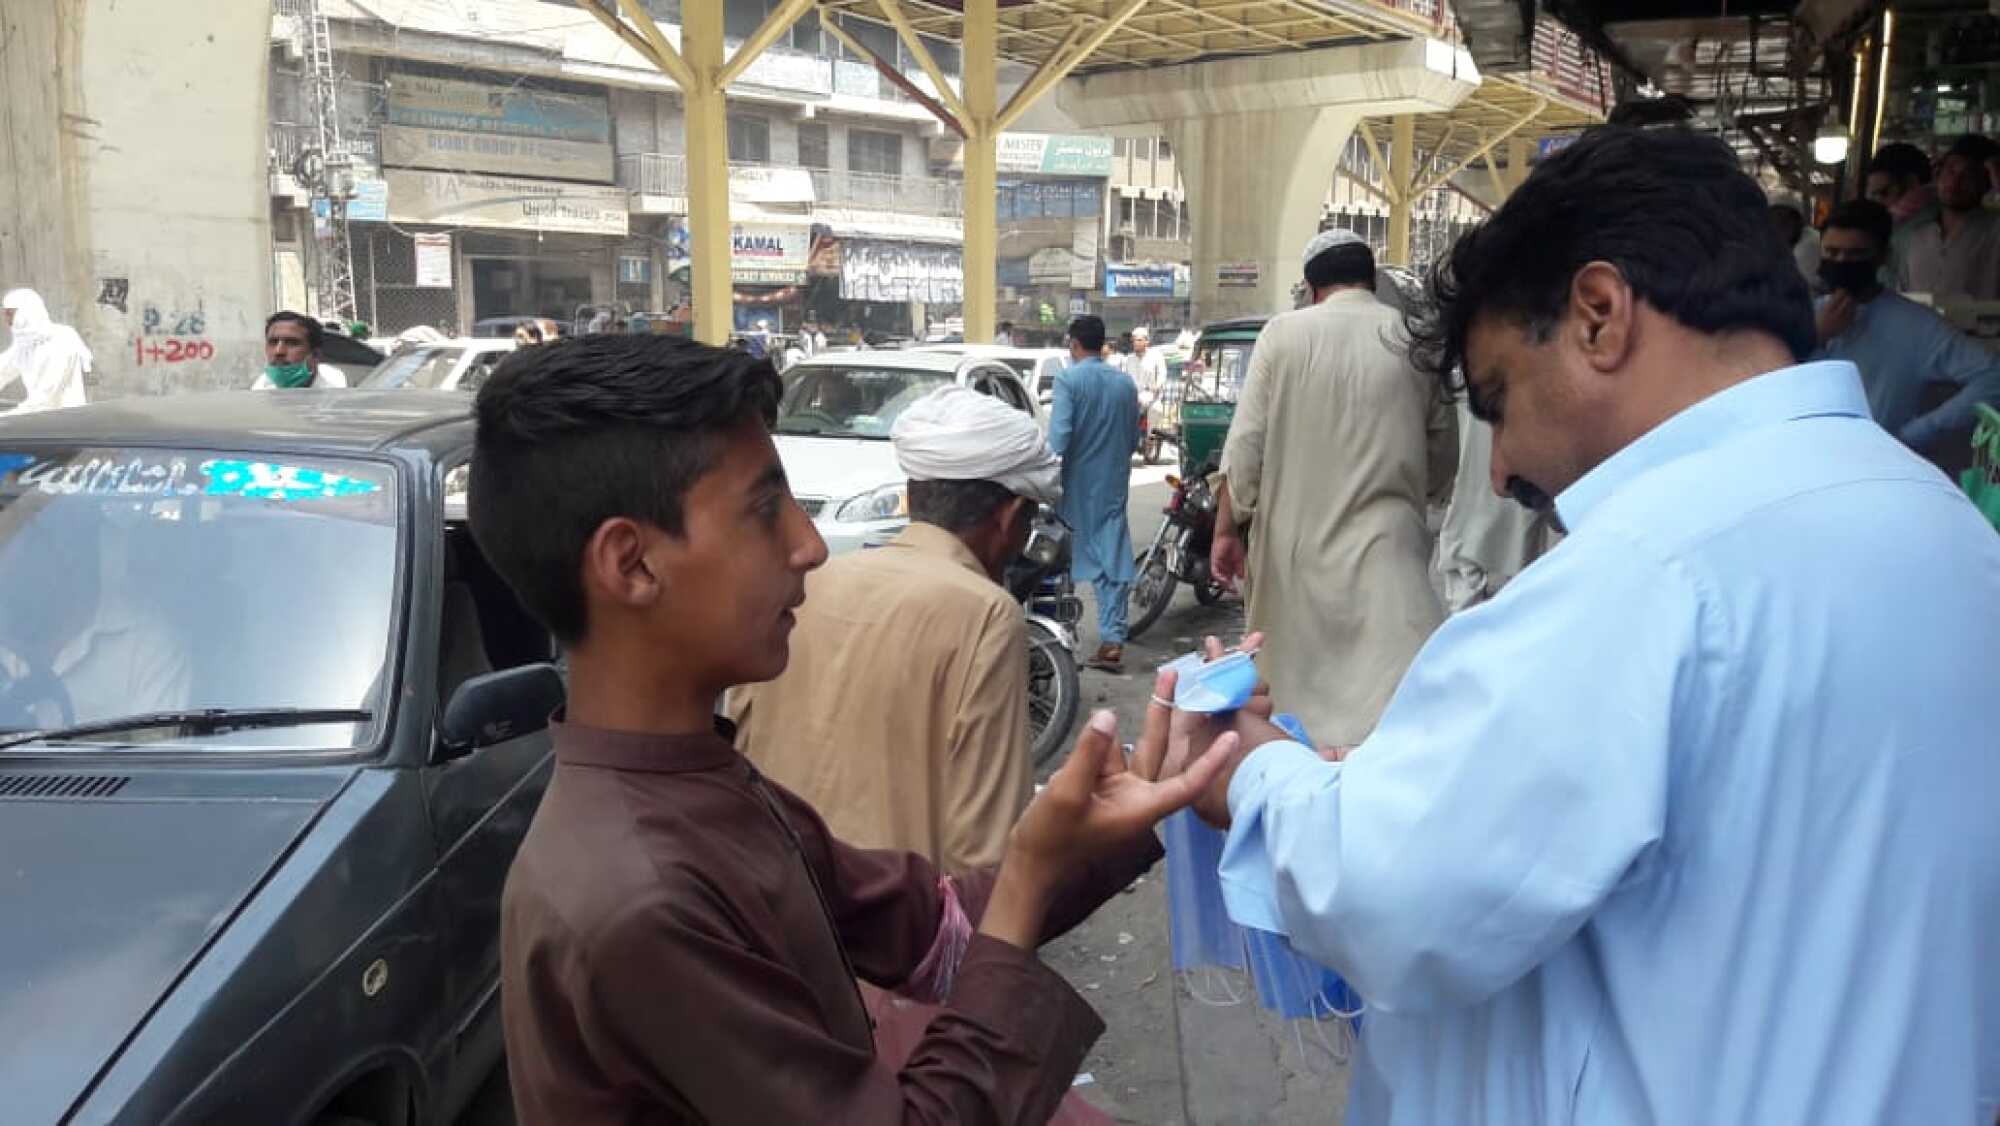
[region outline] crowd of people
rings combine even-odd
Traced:
[[[1099,317],[1072,320],[1046,435],[1028,415],[959,386],[932,391],[892,423],[911,524],[888,546],[835,559],[792,492],[770,435],[783,387],[770,357],[657,335],[595,334],[517,351],[479,388],[467,515],[482,552],[567,654],[568,702],[552,726],[557,766],[504,892],[502,998],[511,1083],[522,1123],[1095,1122],[1071,1084],[1103,1022],[1035,953],[1163,858],[1154,825],[1186,807],[1228,834],[1214,878],[1231,917],[1334,969],[1366,1002],[1347,1123],[1991,1123],[2000,1109],[2000,754],[1988,683],[2000,621],[2000,536],[1931,460],[1996,389],[1988,352],[1899,290],[1984,298],[1986,150],[1962,142],[1939,165],[1934,208],[1908,155],[1877,154],[1868,199],[1842,204],[1815,233],[1817,297],[1788,226],[1720,140],[1683,131],[1602,128],[1549,157],[1433,270],[1425,300],[1399,312],[1376,298],[1374,253],[1352,231],[1321,231],[1299,256],[1310,304],[1269,320],[1255,346],[1220,462],[1213,574],[1247,589],[1248,636],[1264,681],[1246,707],[1213,715],[1175,709],[1178,674],[1162,670],[1129,746],[1111,712],[1092,714],[1062,766],[1038,789],[1027,756],[1023,620],[1001,579],[1048,505],[1075,531],[1075,574],[1096,590],[1100,669],[1123,671],[1131,457],[1144,441],[1150,340],[1114,367]],[[281,313],[266,326],[270,384],[318,379],[316,324]],[[1425,513],[1447,497],[1439,600]],[[9,293],[9,318],[42,323]]]

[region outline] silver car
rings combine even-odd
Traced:
[[[906,481],[889,443],[890,430],[899,413],[935,389],[954,383],[993,396],[1047,425],[1040,406],[1019,375],[1006,363],[977,357],[911,350],[826,353],[796,364],[784,373],[785,393],[778,412],[775,441],[793,489],[834,553],[858,548],[907,524]]]

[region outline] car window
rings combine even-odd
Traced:
[[[455,347],[425,347],[391,358],[373,371],[362,383],[361,387],[376,389],[434,389],[442,385],[463,353],[463,349]]]
[[[1030,398],[1019,379],[1011,375],[1001,375],[995,377],[993,381],[997,389],[998,396],[1009,405],[1025,413],[1033,414]]]
[[[461,462],[444,471],[440,484],[445,503],[444,565],[438,599],[439,635],[438,703],[441,710],[461,684],[478,675],[555,659],[556,649],[552,636],[538,624],[479,549],[465,518],[464,495],[469,482],[469,462]]]
[[[791,368],[785,375],[785,393],[774,432],[781,434],[887,439],[897,415],[918,399],[951,381],[948,373],[806,364]]]
[[[1254,341],[1232,340],[1209,340],[1201,343],[1182,373],[1189,383],[1183,394],[1188,402],[1236,402],[1246,375]]]
[[[393,469],[383,463],[266,452],[73,447],[0,451],[0,589],[16,592],[0,622],[0,728],[16,731],[111,721],[149,712],[209,709],[365,709],[376,713],[372,721],[199,734],[161,728],[53,744],[61,749],[114,743],[243,750],[352,747],[369,742],[395,696],[388,659],[398,617],[399,495]]]
[[[456,389],[466,391],[476,391],[490,376],[499,363],[512,353],[502,350],[491,350],[474,354],[468,362],[466,369],[456,385]]]

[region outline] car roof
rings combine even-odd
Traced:
[[[0,418],[0,443],[55,443],[98,446],[134,445],[317,451],[331,453],[423,451],[434,455],[468,446],[472,438],[471,397],[461,392],[394,390],[309,389],[278,391],[229,390],[109,399],[74,408]]]
[[[913,345],[907,351],[927,351],[964,356],[979,359],[1027,359],[1038,360],[1062,353],[1063,349],[1049,348],[1027,348],[995,344],[967,344],[953,343]]]
[[[501,337],[458,337],[432,341],[416,342],[398,355],[423,349],[446,348],[456,348],[465,350],[484,351],[512,350],[517,346],[510,335]]]
[[[786,374],[813,368],[895,370],[955,374],[965,363],[984,357],[969,357],[947,352],[915,349],[902,350],[872,350],[823,354],[805,359],[787,369]]]

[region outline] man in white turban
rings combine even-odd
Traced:
[[[786,671],[778,680],[732,691],[728,710],[739,725],[738,745],[761,769],[818,808],[837,837],[859,846],[916,851],[953,874],[999,862],[1011,827],[1032,795],[1025,629],[1022,609],[1000,583],[1007,563],[1021,553],[1038,506],[1055,504],[1060,494],[1060,465],[1031,416],[967,388],[952,385],[919,399],[894,419],[890,439],[907,480],[908,527],[884,547],[841,555],[808,576]]]
[[[19,380],[26,390],[19,404],[6,413],[15,414],[82,405],[86,402],[84,377],[92,368],[93,354],[71,327],[53,322],[41,297],[31,289],[14,289],[0,297],[0,320],[10,332],[9,346],[0,353],[0,390]]]

